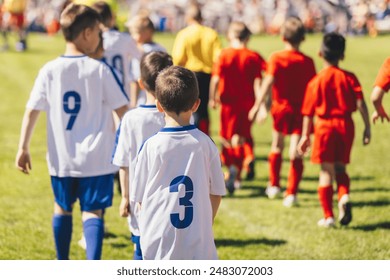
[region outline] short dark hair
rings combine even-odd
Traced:
[[[143,84],[146,90],[151,94],[155,95],[156,85],[156,80],[159,73],[164,69],[168,67],[173,65],[172,58],[168,53],[159,51],[155,51],[153,52],[147,53],[142,56],[140,64],[141,78]]]
[[[164,110],[168,112],[173,112],[177,114],[188,111],[194,106],[199,97],[199,92],[197,80],[195,74],[191,71],[183,67],[177,66],[172,66],[165,69],[158,75],[156,82],[156,97]]]
[[[247,26],[242,22],[238,21],[234,21],[229,25],[228,32],[230,33],[236,38],[242,42],[243,42],[248,39],[251,35],[251,33]]]
[[[201,22],[203,18],[202,19],[202,14],[201,9],[199,5],[200,4],[195,3],[191,3],[186,10],[186,11],[185,15],[187,19],[191,19],[197,21],[197,22]]]
[[[150,29],[153,33],[155,30],[155,28],[153,23],[149,17],[144,15],[136,15],[133,19],[129,21],[128,25],[131,29],[132,30],[136,29],[137,31],[138,32]]]
[[[324,59],[329,62],[335,62],[343,58],[345,50],[346,42],[345,38],[340,34],[335,32],[334,32],[329,33],[324,35],[321,47],[321,52]]]
[[[69,4],[64,10],[61,14],[60,23],[63,35],[66,41],[71,42],[75,40],[79,35],[83,31],[88,28],[92,28],[100,21],[100,17],[98,13],[93,9],[87,6],[83,5],[73,4]]]
[[[92,8],[96,10],[100,16],[101,18],[101,20],[104,26],[109,27],[110,27],[110,24],[113,18],[113,15],[110,7],[106,2],[102,1],[98,1],[92,5]]]
[[[291,17],[287,19],[286,20],[281,29],[281,33],[284,39],[288,42],[295,45],[300,43],[304,40],[305,36],[305,28],[301,20],[297,17]]]

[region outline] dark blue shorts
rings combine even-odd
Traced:
[[[106,175],[80,178],[72,177],[61,177],[51,176],[52,187],[56,203],[66,211],[71,212],[72,210],[72,206],[78,198],[79,200],[81,211],[91,211],[103,209],[111,206],[113,198],[114,174],[110,174]]]

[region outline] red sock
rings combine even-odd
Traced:
[[[333,212],[333,189],[332,185],[328,185],[330,186],[319,186],[318,191],[319,199],[323,209],[324,215],[325,218],[332,217],[334,217]]]
[[[280,173],[282,162],[282,157],[280,153],[270,153],[269,158],[270,175],[269,173],[270,181],[270,185],[280,187]]]
[[[238,169],[238,174],[237,179],[240,180],[241,180],[241,176],[240,176],[242,168],[243,168],[244,154],[244,150],[243,146],[238,146],[233,148],[235,157],[235,164]]]
[[[225,166],[229,166],[235,164],[235,157],[234,150],[233,148],[229,148],[223,147],[221,152],[221,156],[222,162]]]
[[[344,194],[349,194],[350,188],[350,179],[347,173],[345,172],[341,173],[336,173],[336,178],[338,193],[338,199],[339,201]]]
[[[245,142],[243,146],[244,160],[243,164],[243,168],[247,170],[248,172],[249,167],[248,167],[251,162],[254,161],[255,158],[253,150],[253,143],[247,142]]]
[[[287,188],[286,193],[287,195],[292,194],[296,195],[298,191],[298,187],[302,177],[304,167],[303,164],[303,160],[301,159],[295,159],[290,161],[290,166],[288,178]]]
[[[200,119],[198,125],[199,130],[200,130],[206,134],[209,135],[209,120],[207,119]]]

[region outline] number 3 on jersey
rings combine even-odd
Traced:
[[[190,201],[193,196],[193,183],[191,179],[187,176],[177,176],[170,184],[170,191],[171,193],[179,191],[179,185],[184,185],[185,193],[184,197],[179,198],[179,205],[184,206],[184,217],[181,221],[179,213],[172,213],[170,216],[171,224],[175,227],[179,229],[183,229],[188,227],[192,223],[193,217],[193,205],[191,201]]]
[[[77,92],[73,91],[69,91],[64,94],[63,99],[63,108],[65,113],[70,115],[70,117],[67,125],[66,130],[72,130],[72,128],[74,124],[81,107],[81,98],[80,96]]]

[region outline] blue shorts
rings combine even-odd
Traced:
[[[100,210],[111,206],[113,198],[114,174],[110,174],[106,175],[80,178],[72,177],[61,177],[51,176],[52,187],[56,203],[66,211],[71,212],[72,210],[72,205],[79,199],[81,211],[89,211]]]

